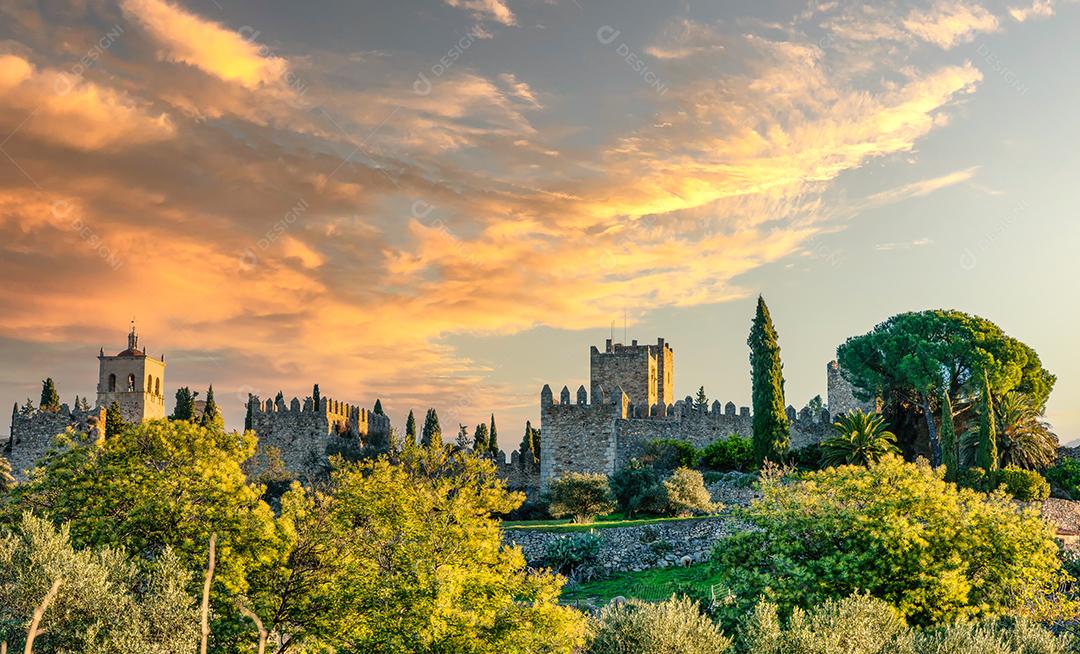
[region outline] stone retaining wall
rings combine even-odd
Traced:
[[[689,562],[697,563],[707,560],[716,541],[745,527],[727,516],[664,522],[645,525],[597,529],[593,532],[602,539],[602,544],[599,556],[599,565],[603,574],[610,574],[679,565]],[[543,558],[548,545],[557,539],[574,535],[563,532],[541,531],[537,529],[509,529],[504,532],[504,541],[520,546],[530,567],[544,567]]]

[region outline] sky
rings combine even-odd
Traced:
[[[1036,349],[1059,381],[1046,413],[1063,442],[1080,438],[1080,358],[1073,343],[1080,319],[1077,196],[1080,89],[1080,5],[1058,0],[883,2],[472,0],[287,2],[283,0],[0,0],[0,402],[37,400],[44,376],[53,377],[65,402],[95,392],[98,349],[120,352],[132,318],[151,355],[165,354],[169,409],[177,386],[213,387],[230,426],[240,427],[248,393],[305,397],[318,382],[323,395],[369,407],[379,398],[399,430],[408,411],[437,407],[446,437],[495,413],[504,450],[515,448],[527,418],[537,423],[540,387],[587,384],[589,347],[607,339],[667,340],[674,348],[677,398],[704,386],[709,398],[749,405],[748,331],[757,294],[765,295],[780,335],[788,403],[798,408],[825,389],[825,368],[840,343],[901,311],[948,307],[982,315]]]

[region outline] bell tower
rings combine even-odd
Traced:
[[[139,339],[133,319],[128,336],[127,349],[115,355],[105,355],[102,347],[99,353],[99,379],[97,389],[97,405],[106,408],[114,401],[118,403],[124,420],[133,423],[165,417],[164,356],[154,358],[147,356],[146,348],[139,349]]]

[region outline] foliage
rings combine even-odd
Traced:
[[[489,449],[493,454],[499,452],[497,432],[494,415],[492,414],[490,418],[490,426],[488,443],[489,445]]]
[[[822,463],[827,466],[832,466],[848,464],[865,465],[879,461],[884,455],[900,453],[895,444],[897,436],[886,429],[884,417],[878,414],[868,414],[859,409],[839,418],[832,426],[835,436],[822,443]]]
[[[41,397],[39,405],[39,410],[43,412],[60,412],[61,406],[59,396],[52,378],[50,377],[42,381],[42,388]]]
[[[994,490],[994,475],[989,474],[983,468],[971,467],[960,471],[956,479],[956,484],[960,487],[984,493],[988,493]]]
[[[646,444],[642,460],[661,470],[673,470],[679,467],[692,467],[696,466],[699,456],[697,449],[689,442],[676,439],[654,439]]]
[[[1038,502],[1045,501],[1050,495],[1050,486],[1046,479],[1036,471],[1023,469],[1013,466],[1007,466],[996,473],[997,487],[1003,490],[1017,500],[1028,502]]]
[[[1004,333],[1002,329],[986,319],[952,310],[930,310],[899,314],[878,325],[865,335],[850,338],[838,350],[838,359],[845,376],[854,386],[861,399],[883,398],[894,429],[905,429],[899,436],[906,447],[911,447],[917,435],[914,425],[921,423],[933,434],[933,406],[943,393],[947,394],[955,415],[963,419],[973,406],[972,399],[982,394],[983,372],[987,374],[993,397],[1015,390],[1028,394],[1038,410],[1043,409],[1057,379],[1043,368],[1036,351]],[[956,430],[960,434],[967,430],[965,425]]]
[[[531,421],[527,420],[524,435],[518,450],[519,454],[523,461],[534,463],[538,462],[538,452],[535,442],[535,431],[531,425]]]
[[[573,575],[591,567],[598,561],[602,542],[601,538],[593,532],[585,532],[559,536],[551,541],[545,549],[543,556],[544,564],[554,570],[567,575]]]
[[[659,514],[666,503],[666,493],[661,482],[661,477],[656,469],[643,463],[637,459],[632,459],[626,466],[615,473],[608,482],[619,510],[632,517],[640,513]]]
[[[381,402],[381,398],[377,398],[375,403],[373,407],[372,413],[376,415],[385,415]]]
[[[806,407],[810,412],[812,416],[819,416],[824,408],[825,408],[823,399],[819,393],[809,400]]]
[[[264,615],[297,612],[312,618],[299,626],[285,624],[282,629],[317,651],[404,653],[435,652],[569,654],[584,643],[585,623],[580,613],[556,603],[563,581],[558,575],[528,570],[520,548],[504,546],[499,523],[491,515],[509,512],[520,504],[524,496],[507,491],[491,462],[448,448],[407,448],[396,461],[387,457],[342,465],[332,472],[326,494],[294,488],[283,501],[282,520],[304,539],[290,559],[291,576],[281,582],[297,589],[286,605],[263,607]]]
[[[759,295],[756,314],[748,340],[751,351],[750,360],[752,372],[753,440],[754,461],[759,465],[767,460],[780,461],[788,450],[790,442],[789,425],[785,410],[783,373],[777,334],[768,309],[763,298]]]
[[[489,445],[489,429],[486,423],[479,423],[474,430],[473,443],[473,453],[482,454],[488,451]]]
[[[581,524],[590,522],[597,516],[611,512],[617,507],[609,487],[607,477],[602,474],[570,472],[551,482],[549,490],[549,513],[555,517],[572,516],[575,522]]]
[[[1070,457],[1062,457],[1057,464],[1045,471],[1045,476],[1052,486],[1053,496],[1074,500],[1080,499],[1080,460]]]
[[[71,441],[47,454],[29,480],[16,487],[2,517],[11,525],[23,510],[31,510],[58,525],[68,523],[75,548],[120,548],[151,561],[171,548],[185,569],[196,575],[205,567],[206,547],[211,533],[217,533],[220,558],[215,576],[214,601],[220,620],[214,629],[216,638],[230,639],[236,616],[229,597],[251,591],[255,578],[270,576],[288,549],[290,539],[276,527],[271,508],[260,499],[264,488],[248,481],[241,465],[255,453],[255,436],[249,432],[243,435],[204,428],[192,422],[157,420],[131,426],[100,443]]]
[[[4,493],[14,488],[17,483],[13,475],[13,471],[11,463],[7,458],[0,456],[0,493]]]
[[[103,654],[169,654],[188,650],[197,637],[197,618],[192,597],[187,594],[189,574],[171,550],[165,549],[155,561],[142,565],[126,557],[122,551],[110,548],[95,550],[72,548],[67,527],[55,528],[47,522],[26,513],[16,522],[16,529],[0,534],[0,639],[6,640],[13,650],[22,650],[28,622],[33,611],[56,579],[63,580],[57,595],[45,613],[34,649],[38,654],[68,653]]]
[[[188,387],[184,386],[177,389],[175,396],[175,404],[174,411],[170,418],[174,420],[190,421],[194,419],[195,413],[195,398],[197,394],[192,392]]]
[[[1059,580],[1061,571],[1051,530],[1033,510],[1018,510],[1004,494],[982,495],[947,483],[926,464],[908,464],[891,455],[868,467],[844,466],[804,474],[800,480],[786,485],[764,475],[761,484],[763,498],[746,511],[744,518],[758,529],[729,536],[713,552],[735,601],[722,609],[727,618],[744,613],[759,596],[778,605],[783,615],[861,590],[888,602],[914,624],[931,625],[1007,612]]]
[[[678,468],[662,483],[666,494],[666,509],[670,514],[682,516],[697,514],[708,514],[714,512],[718,506],[711,500],[710,492],[705,488],[701,472],[686,468]]]
[[[587,651],[592,654],[721,654],[729,650],[731,642],[707,615],[703,614],[698,604],[686,598],[672,598],[662,603],[649,603],[633,599],[623,604],[609,606],[600,612],[593,640]]]
[[[748,654],[1065,654],[1071,651],[1072,638],[1056,636],[1039,625],[1025,620],[1013,620],[961,623],[924,632],[910,629],[894,609],[880,600],[862,595],[854,595],[841,600],[830,600],[808,612],[797,609],[786,625],[781,622],[775,605],[760,603],[753,610],[740,632],[739,650]]]
[[[1054,462],[1059,444],[1057,436],[1051,431],[1048,423],[1044,422],[1030,399],[1024,394],[1013,391],[1002,395],[996,407],[997,440],[1000,464],[1004,466],[1012,465],[1027,469],[1042,469]]]
[[[700,386],[693,403],[693,408],[698,411],[708,411],[709,405],[707,396],[705,392],[704,386]]]
[[[753,468],[753,448],[751,440],[733,433],[726,438],[719,439],[711,443],[700,452],[700,464],[712,470],[725,471],[747,471]]]
[[[208,428],[224,429],[224,420],[219,407],[215,401],[213,389],[212,385],[210,385],[207,392],[205,405],[201,419],[201,426]]]
[[[818,470],[824,467],[822,460],[824,454],[820,443],[810,443],[802,447],[789,450],[788,463],[800,470]]]
[[[437,413],[434,408],[429,408],[426,414],[422,430],[421,444],[426,447],[437,447],[442,445],[442,438],[441,429]]]
[[[110,438],[119,435],[123,429],[127,426],[123,418],[121,410],[118,402],[114,400],[108,407],[106,411],[105,430],[105,435]]]
[[[415,446],[416,442],[417,430],[415,417],[413,412],[410,408],[406,423],[405,434],[405,446]]]

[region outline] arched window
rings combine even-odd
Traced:
[[[116,374],[110,374],[108,378],[108,392],[116,392]]]
[[[152,392],[153,384],[153,379],[152,375],[148,375],[146,384],[145,388],[145,392],[148,393]]]
[[[128,381],[127,388],[128,392],[135,392],[135,386],[136,382],[134,374],[128,374]]]
[[[156,378],[155,381],[154,388],[154,392],[155,396],[159,396],[161,395],[160,384],[160,378]]]

